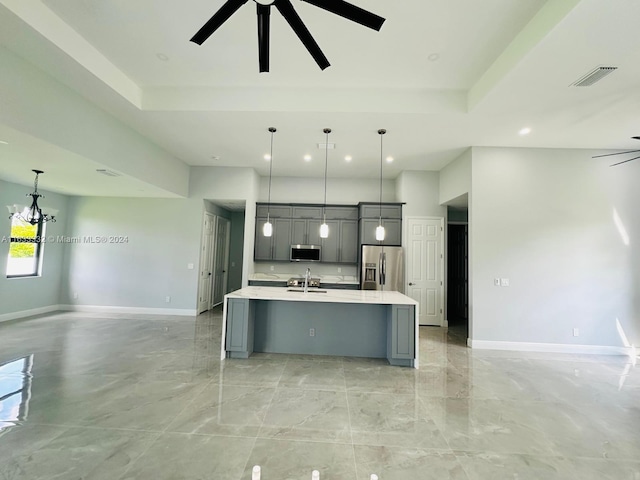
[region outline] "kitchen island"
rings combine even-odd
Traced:
[[[250,286],[227,294],[224,298],[221,358],[247,358],[254,352],[350,356],[378,358],[386,358],[391,365],[418,367],[418,305],[416,301],[398,292],[388,291],[311,289],[307,293],[298,288]]]

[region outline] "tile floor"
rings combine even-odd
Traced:
[[[584,479],[640,480],[640,367],[631,365],[628,358],[467,350],[461,330],[421,327],[421,369],[390,367],[384,361],[350,358],[257,354],[246,360],[218,360],[222,316],[219,310],[194,318],[59,313],[0,325],[0,426],[0,479],[109,479],[173,479],[250,480],[252,465],[262,465],[262,480],[310,479],[313,468],[321,471],[321,480],[367,480],[372,472],[382,480],[479,479]]]

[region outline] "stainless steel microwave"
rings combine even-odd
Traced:
[[[290,261],[303,262],[309,262],[320,261],[321,255],[321,246],[317,245],[301,245],[291,245],[290,252]]]

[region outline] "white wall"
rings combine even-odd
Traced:
[[[59,235],[64,235],[66,223],[68,218],[67,213],[69,197],[38,189],[45,197],[39,200],[39,204],[45,213],[48,208],[60,210],[57,221],[45,225],[45,236],[54,240],[43,245],[43,256],[42,273],[41,277],[16,278],[10,279],[6,278],[6,273],[11,225],[5,205],[17,203],[28,203],[25,194],[33,192],[32,188],[7,182],[0,180],[0,207],[4,212],[0,217],[0,318],[12,318],[14,313],[54,306],[59,304],[60,285],[64,248],[64,244],[55,241]]]
[[[471,192],[472,172],[472,150],[468,149],[463,154],[443,168],[439,173],[439,204],[445,205],[453,200]]]
[[[579,150],[474,148],[470,226],[472,233],[470,241],[473,252],[472,290],[473,314],[473,340],[621,346],[623,343],[616,327],[617,318],[631,341],[637,345],[640,341],[638,293],[640,265],[637,243],[640,236],[640,220],[636,214],[640,198],[635,180],[640,177],[640,163],[615,170],[608,167],[607,159],[593,160],[591,151]],[[630,237],[630,244],[626,246],[612,216],[615,208]],[[509,278],[511,287],[494,287],[493,278]],[[572,336],[573,328],[579,328],[579,337]]]
[[[69,236],[80,238],[80,243],[67,243],[61,297],[62,304],[134,308],[196,310],[200,238],[203,200],[173,199],[144,199],[89,197],[74,197],[65,212],[69,219],[67,232]],[[93,243],[85,242],[84,237],[125,237],[122,242]],[[167,295],[171,298],[169,304],[164,300]],[[194,269],[188,269],[189,262],[194,265]]]
[[[282,177],[273,177],[271,187],[271,203],[324,203],[324,178]],[[355,205],[359,202],[378,202],[380,197],[380,184],[379,179],[339,178],[329,178],[327,182],[327,204],[348,204]],[[396,197],[396,188],[394,180],[383,180],[383,201],[394,202]],[[260,177],[259,201],[264,203],[268,201],[269,177]]]
[[[406,203],[403,208],[403,216],[427,216],[446,217],[446,208],[441,206],[439,200],[439,173],[428,171],[404,171],[396,178],[396,201]]]

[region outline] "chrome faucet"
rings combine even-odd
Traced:
[[[309,281],[311,274],[310,268],[307,268],[306,271],[304,280],[304,293],[307,293],[308,291],[308,287]]]

